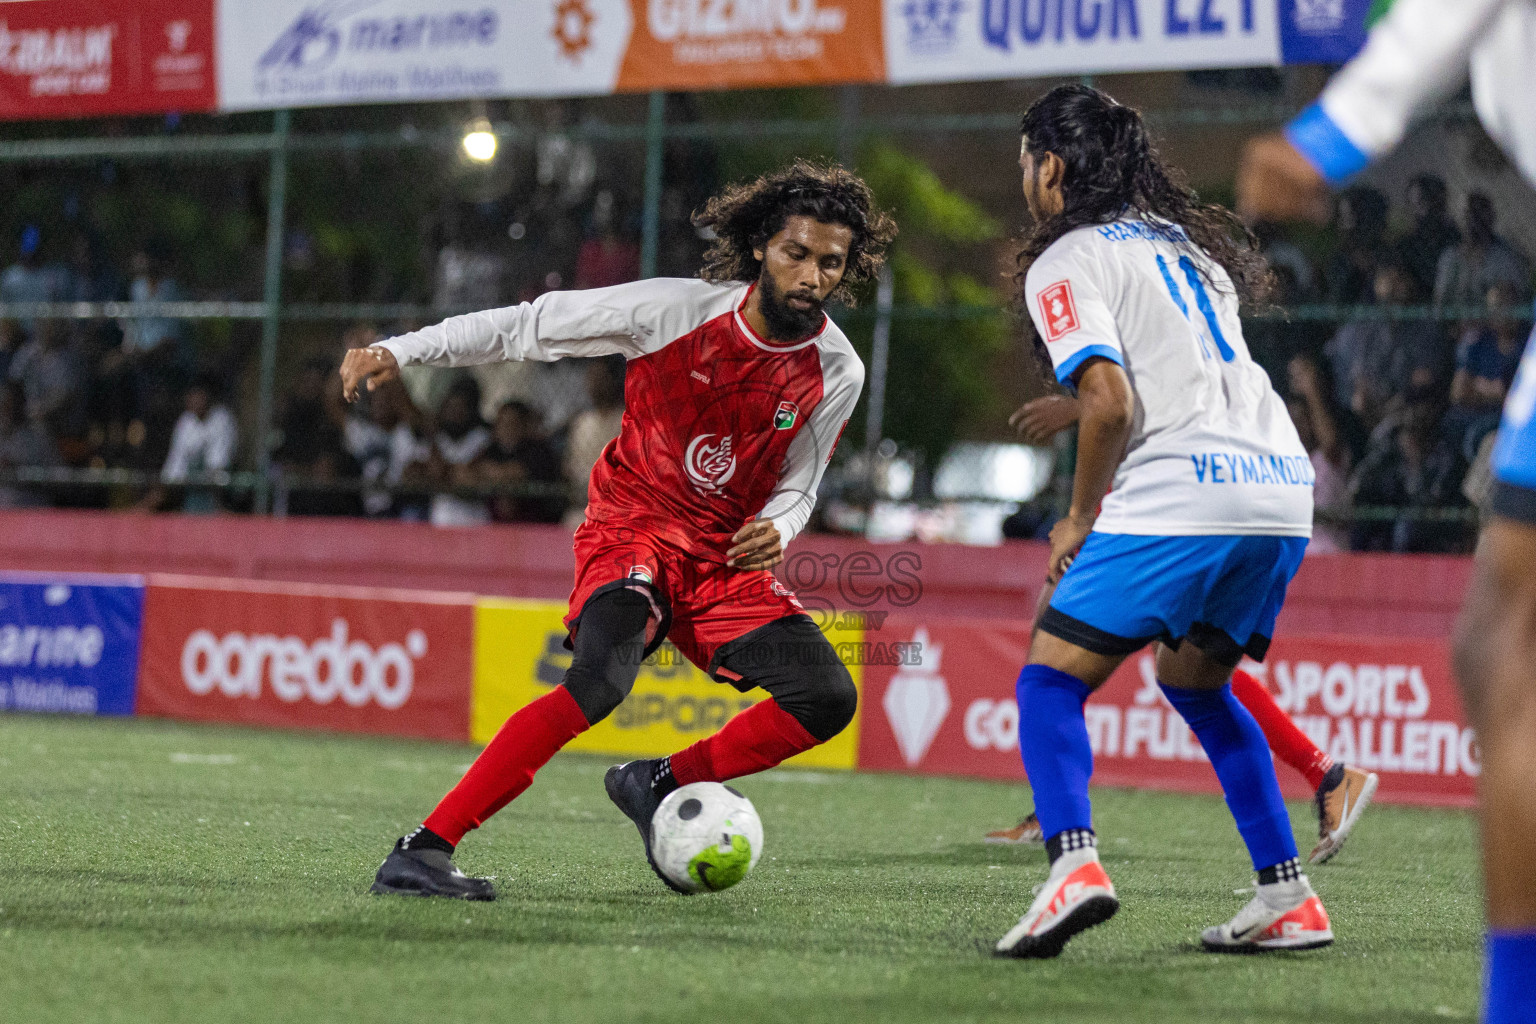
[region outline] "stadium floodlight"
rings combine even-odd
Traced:
[[[468,126],[461,142],[464,154],[471,160],[478,163],[487,163],[494,159],[498,146],[498,140],[488,120],[480,119]]]

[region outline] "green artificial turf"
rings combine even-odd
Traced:
[[[1256,957],[1209,956],[1196,947],[1199,928],[1228,918],[1247,898],[1232,891],[1251,882],[1236,832],[1220,799],[1108,790],[1095,793],[1102,855],[1124,902],[1118,918],[1076,939],[1055,962],[994,961],[983,952],[1025,909],[1046,868],[1042,849],[983,846],[982,832],[1014,821],[1027,804],[1025,787],[941,779],[778,771],[740,782],[766,823],[766,855],[747,882],[723,894],[678,898],[649,873],[634,829],[605,799],[599,758],[558,756],[528,792],[465,842],[457,858],[466,871],[495,874],[502,897],[492,905],[369,896],[365,889],[394,838],[417,823],[473,756],[471,747],[126,721],[0,716],[0,1017],[7,1021],[321,1022],[594,1021],[716,1022],[1107,1021],[1404,1022],[1475,1018],[1480,926],[1474,819],[1462,813],[1374,807],[1341,857],[1311,874],[1340,938],[1326,951]],[[1311,848],[1310,808],[1291,807],[1303,851]]]

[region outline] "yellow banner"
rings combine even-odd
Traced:
[[[732,716],[769,695],[758,688],[744,694],[728,684],[717,683],[689,662],[668,642],[641,666],[633,691],[614,713],[569,744],[566,749],[605,754],[621,758],[669,755],[718,730]],[[562,621],[566,605],[554,602],[487,598],[478,600],[475,612],[474,675],[471,739],[487,744],[508,716],[561,683],[572,657],[563,644],[567,632]],[[787,764],[822,769],[854,769],[856,759],[859,723],[858,718],[839,736],[790,760]],[[864,631],[839,620],[822,627],[829,640],[841,650],[856,650]],[[849,670],[862,695],[862,665],[849,663]]]

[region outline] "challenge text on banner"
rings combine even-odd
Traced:
[[[1448,645],[1442,641],[1283,636],[1275,639],[1264,665],[1245,662],[1246,669],[1266,682],[1281,708],[1329,755],[1381,775],[1378,799],[1390,802],[1471,805],[1481,765],[1475,739],[1462,711],[1450,669]],[[974,625],[961,621],[891,616],[883,628],[912,638],[918,652],[902,666],[871,665],[866,671],[858,767],[1022,780],[1014,683],[1028,651],[1028,624]],[[1192,733],[1160,694],[1149,649],[1132,657],[1087,703],[1086,717],[1095,757],[1095,784],[1217,792],[1217,781]],[[1282,767],[1279,778],[1288,797],[1311,796],[1300,776]]]

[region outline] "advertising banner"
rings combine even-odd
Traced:
[[[0,119],[49,118],[128,114],[173,110],[194,111],[214,109],[216,101],[213,0],[32,0],[26,3],[6,3],[0,10]]]
[[[473,599],[465,595],[154,577],[147,589],[137,711],[143,714],[202,721],[423,737],[460,741],[468,738],[473,638]]]
[[[0,575],[0,708],[17,711],[112,715],[133,714],[144,591],[141,577],[10,573]]]
[[[1033,77],[1068,74],[1275,65],[1281,61],[1277,3],[1260,0],[966,0],[962,2],[920,3],[886,2],[885,19],[888,79],[892,84]]]
[[[699,0],[361,0],[316,5],[312,0],[268,0],[262,4],[219,0],[220,106],[227,109],[510,96],[561,96],[658,89],[695,89],[884,80],[880,0],[762,0],[752,3]]]
[[[1474,802],[1480,755],[1456,694],[1446,642],[1292,636],[1276,638],[1264,665],[1245,662],[1245,668],[1266,682],[1280,707],[1330,756],[1379,773],[1378,801],[1468,806]],[[1018,716],[1013,687],[1028,650],[1026,624],[984,625],[891,616],[884,626],[888,634],[911,638],[914,656],[899,666],[871,665],[865,671],[859,768],[1024,780],[1018,752]],[[1212,792],[1220,789],[1196,739],[1161,695],[1150,649],[1132,657],[1088,702],[1086,710],[1097,784]],[[1298,773],[1280,764],[1276,770],[1287,797],[1309,798],[1311,791]]]
[[[733,715],[768,696],[762,689],[743,693],[729,685],[711,680],[667,642],[643,664],[633,691],[612,715],[577,738],[564,749],[603,754],[625,759],[669,755],[718,730]],[[561,620],[567,606],[554,602],[483,599],[476,606],[475,681],[471,736],[476,743],[487,743],[510,715],[561,683],[572,656],[564,646],[566,630]],[[859,729],[857,721],[836,738],[792,759],[788,764],[826,769],[853,769]],[[845,657],[857,686],[863,673],[856,652],[862,638],[861,630],[839,620],[824,627],[824,632]]]

